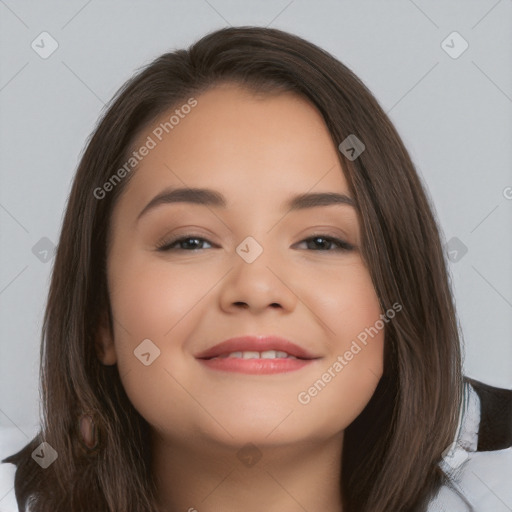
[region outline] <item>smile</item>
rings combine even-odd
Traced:
[[[233,338],[217,344],[196,354],[196,359],[206,367],[217,371],[234,372],[250,374],[271,374],[295,371],[303,368],[319,358],[309,351],[286,339],[273,335],[267,336],[244,336]]]

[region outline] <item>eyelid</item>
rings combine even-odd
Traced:
[[[205,230],[202,228],[191,225],[192,226],[184,226],[180,228],[169,233],[169,232],[158,240],[155,245],[157,247],[161,247],[169,244],[179,240],[183,238],[201,238],[207,240],[213,244],[209,239],[215,237],[215,235],[207,230]]]
[[[205,236],[189,233],[191,234],[186,234],[173,236],[169,238],[164,238],[160,241],[155,244],[155,249],[158,251],[166,252],[168,246],[173,245],[183,240],[192,239],[198,239],[203,240],[207,242],[213,246],[215,246],[215,244],[209,240]]]

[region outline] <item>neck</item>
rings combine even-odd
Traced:
[[[330,439],[290,446],[262,446],[246,445],[241,449],[195,439],[184,444],[165,440],[153,430],[152,437],[152,471],[156,481],[159,512],[205,512],[222,511],[267,512],[296,512],[300,510],[321,510],[325,512],[342,512],[341,481],[341,458],[343,434]]]

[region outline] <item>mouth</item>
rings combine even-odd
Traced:
[[[303,368],[319,358],[300,346],[288,340],[274,336],[245,336],[230,339],[216,345],[196,355],[197,359],[208,368],[219,371],[234,372],[253,374],[268,374],[288,372]]]

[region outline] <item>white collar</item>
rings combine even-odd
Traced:
[[[455,440],[461,447],[470,452],[477,451],[478,441],[478,435],[481,417],[481,408],[479,396],[469,382],[464,382],[463,398],[459,418],[459,423]]]

